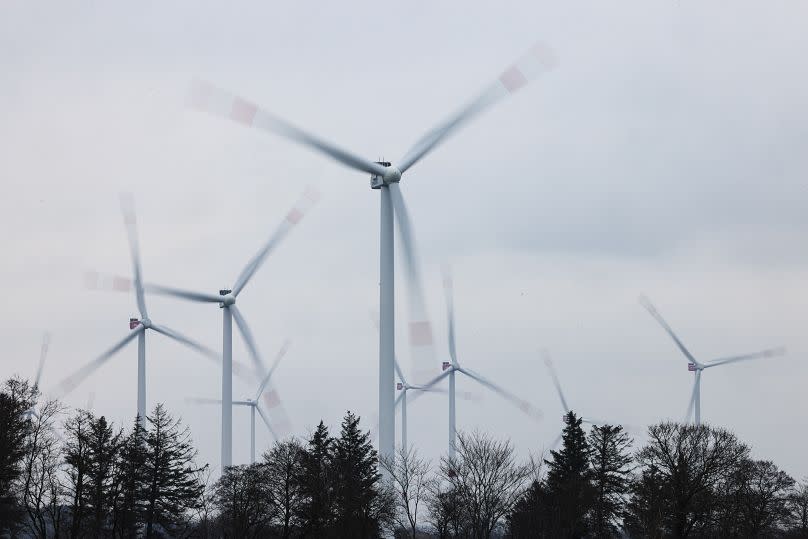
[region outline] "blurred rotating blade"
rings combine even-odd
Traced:
[[[711,361],[705,364],[704,368],[713,367],[719,365],[737,362],[758,359],[780,356],[785,355],[785,348],[781,347],[776,348],[766,349],[758,352],[742,355],[723,358]]]
[[[319,198],[319,193],[313,186],[307,186],[303,193],[281,223],[276,229],[267,241],[242,271],[235,283],[232,294],[236,297],[242,290],[264,262],[269,254],[276,248],[294,226],[299,223]]]
[[[97,358],[88,363],[66,378],[56,386],[52,393],[55,398],[63,398],[79,385],[84,380],[139,334],[145,330],[144,326],[139,325],[127,335],[127,336]]]
[[[431,380],[419,386],[415,394],[408,397],[408,403],[412,403],[426,393],[438,383],[449,375],[451,371],[447,370]],[[394,403],[397,409],[403,397],[403,390]]]
[[[290,345],[291,345],[291,341],[287,339],[283,344],[267,374],[261,382],[259,386],[254,400],[257,401],[263,392],[269,382],[272,375],[287,352]]]
[[[409,339],[412,357],[412,372],[415,383],[420,382],[433,371],[435,360],[433,332],[426,310],[423,287],[414,236],[408,211],[398,183],[390,183],[389,188],[402,246],[406,271],[410,321],[409,322]]]
[[[404,375],[397,358],[397,354],[394,354],[394,367],[396,374],[399,378],[402,383],[406,384],[407,382]],[[378,334],[380,330],[379,321],[379,316],[378,312],[372,311],[370,313],[370,318]]]
[[[350,168],[371,174],[384,176],[386,172],[385,167],[351,153],[335,145],[301,129],[248,101],[206,82],[197,80],[192,83],[188,98],[188,105],[195,109],[229,119],[245,126],[270,132],[307,147],[327,156]]]
[[[553,382],[563,407],[565,413],[569,413],[569,408],[555,370],[553,362],[550,356],[548,351],[544,350],[542,352],[543,360],[550,373]]]
[[[271,435],[275,441],[279,441],[280,438],[275,430],[271,425],[267,417],[259,405],[256,404],[256,409]]]
[[[657,321],[670,336],[683,354],[692,362],[697,365],[699,365],[699,363],[683,344],[673,330],[659,313],[655,307],[646,296],[641,295],[639,299],[640,302],[646,309]]]
[[[187,337],[172,329],[152,323],[151,328],[156,331],[198,352],[207,358],[215,360],[220,363],[221,361],[221,355],[213,350],[198,342],[188,337]]]
[[[138,237],[135,211],[133,198],[131,194],[121,194],[121,208],[123,215],[127,233],[132,261],[134,286],[138,308],[142,318],[148,318],[145,302]]]
[[[34,384],[34,388],[38,388],[40,383],[41,378],[50,342],[50,333],[46,332],[43,336],[41,347],[40,357],[35,379]]]
[[[185,398],[186,403],[197,404],[221,404],[221,399],[198,397],[189,397]]]
[[[473,100],[443,122],[429,131],[419,139],[400,161],[398,167],[402,174],[479,113],[519,90],[530,81],[553,68],[556,63],[555,54],[545,45],[537,43],[525,54],[507,69],[494,81],[490,84]]]
[[[519,398],[514,395],[500,386],[465,368],[458,368],[459,371],[474,379],[479,383],[495,392],[519,408],[526,415],[537,421],[543,419],[543,413],[525,400]]]
[[[694,377],[694,381],[690,399],[688,405],[685,417],[685,423],[689,422],[691,417],[692,417],[696,398],[698,389],[700,374],[697,370]]]
[[[153,294],[175,297],[178,298],[196,302],[209,303],[222,303],[222,296],[211,294],[186,290],[168,286],[153,284],[149,283],[144,286],[145,290]]]
[[[443,282],[444,284],[445,298],[447,311],[448,343],[450,355],[453,364],[457,365],[455,337],[455,319],[454,312],[453,289],[453,280],[450,268],[445,267],[443,272],[444,276]]]

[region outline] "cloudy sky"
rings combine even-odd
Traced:
[[[473,95],[538,39],[553,46],[558,68],[479,118],[411,170],[402,183],[417,234],[439,355],[446,356],[446,329],[440,270],[448,262],[454,269],[459,360],[542,408],[546,419],[534,423],[496,396],[461,378],[457,389],[478,392],[481,401],[458,403],[458,427],[510,438],[522,455],[539,452],[559,433],[561,408],[540,358],[541,348],[551,351],[571,407],[587,415],[636,426],[684,416],[693,380],[679,351],[636,301],[647,293],[696,356],[703,360],[780,345],[788,347],[787,357],[710,369],[702,379],[703,420],[731,428],[762,458],[772,459],[797,478],[808,474],[805,455],[808,289],[806,155],[808,132],[807,7],[797,2],[744,3],[702,2],[538,3],[413,1],[226,5],[212,2],[141,3],[126,8],[98,2],[4,4],[0,25],[0,165],[4,299],[0,377],[35,374],[42,332],[54,334],[42,385],[46,390],[128,332],[128,318],[137,314],[133,295],[85,290],[84,271],[130,274],[130,260],[117,198],[122,191],[135,194],[145,277],[149,281],[212,292],[229,286],[308,183],[319,185],[323,198],[238,298],[268,361],[287,337],[293,342],[276,380],[296,435],[304,436],[321,418],[335,427],[346,410],[355,410],[370,428],[377,404],[377,336],[368,315],[378,304],[378,192],[369,189],[367,178],[284,140],[183,108],[182,96],[194,76],[212,80],[361,155],[398,160],[419,136]],[[188,405],[185,397],[217,397],[220,372],[206,360],[157,334],[147,338],[148,403],[163,402],[190,425],[202,460],[218,467],[219,409]],[[65,399],[128,424],[135,410],[136,349],[130,345]],[[148,297],[150,317],[219,349],[222,316],[216,307]],[[410,408],[410,440],[431,458],[446,450],[447,403],[444,396],[428,396]],[[234,460],[248,461],[248,411],[236,408],[234,423]],[[235,381],[234,396],[249,397],[256,387]],[[399,325],[397,353],[408,358],[404,327]],[[407,319],[400,278],[398,320]],[[234,358],[247,362],[244,345],[236,339]],[[267,432],[258,428],[259,448],[269,443]]]

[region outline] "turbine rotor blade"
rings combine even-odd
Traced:
[[[459,371],[474,379],[479,383],[498,394],[519,408],[524,413],[535,420],[539,420],[543,419],[543,413],[526,401],[517,397],[508,391],[496,384],[487,380],[478,374],[465,368],[458,368]]]
[[[145,330],[144,326],[138,325],[135,329],[130,332],[126,337],[117,343],[97,358],[86,364],[58,384],[52,393],[57,398],[62,398],[72,391],[79,384],[102,365],[140,333]]]
[[[447,377],[451,371],[450,370],[446,370],[436,377],[422,385],[418,386],[418,391],[413,395],[409,397],[409,404],[415,401],[424,394],[429,392],[429,390],[443,379]],[[403,391],[395,401],[395,405],[397,408],[402,398]]]
[[[210,303],[222,303],[222,296],[211,294],[186,290],[168,286],[153,284],[146,284],[144,288],[150,293],[178,298],[197,302]]]
[[[248,349],[251,358],[261,377],[266,376],[267,370],[265,365],[258,351],[256,343],[251,331],[240,311],[235,305],[230,305],[230,309],[237,326]]]
[[[320,196],[318,191],[313,186],[307,186],[303,193],[281,223],[276,229],[264,245],[241,272],[234,285],[232,295],[237,296],[265,261],[270,252],[275,249],[278,245],[295,225],[302,220],[305,215],[318,200]]]
[[[386,168],[378,164],[353,154],[321,138],[306,132],[250,102],[232,94],[209,83],[197,80],[192,83],[188,100],[191,107],[214,115],[226,118],[246,126],[270,132],[307,147],[325,155],[350,168],[371,174],[385,176]]]
[[[737,356],[718,359],[704,364],[704,368],[714,367],[715,366],[724,364],[757,359],[781,356],[785,354],[785,348],[783,347],[767,349],[758,352]]]
[[[397,358],[397,354],[394,354],[394,367],[396,374],[399,378],[402,383],[406,384],[407,382],[404,375]],[[380,329],[379,324],[379,316],[377,312],[370,311],[370,318],[378,334]]]
[[[695,377],[694,375],[694,380],[693,387],[687,409],[685,419],[685,424],[689,421],[691,416],[693,413],[698,386],[698,370]]]
[[[410,317],[409,328],[409,339],[413,363],[412,372],[417,383],[433,368],[435,357],[432,327],[427,314],[418,258],[409,214],[398,183],[390,183],[389,188],[404,254],[404,258],[408,285],[409,313]]]
[[[448,343],[450,355],[453,364],[457,365],[455,334],[455,319],[454,312],[453,289],[453,281],[451,271],[447,266],[444,269],[444,279],[443,279],[447,312],[448,339]]]
[[[142,318],[148,318],[148,314],[146,309],[143,285],[136,217],[134,209],[134,202],[131,194],[121,194],[121,208],[123,215],[126,228],[132,261],[134,286],[138,308]]]
[[[196,351],[209,358],[216,360],[221,361],[221,355],[213,350],[198,342],[190,338],[185,336],[170,328],[152,323],[151,328],[152,329]]]
[[[42,342],[39,362],[34,383],[34,387],[38,389],[41,378],[50,342],[50,333],[46,332],[43,336]]]
[[[261,382],[259,386],[254,400],[257,401],[261,395],[265,388],[269,382],[272,375],[278,366],[280,362],[286,354],[291,343],[291,341],[287,339],[283,344],[274,361],[272,366],[267,374]]]
[[[569,413],[569,408],[555,370],[553,362],[549,354],[550,353],[545,350],[542,351],[543,360],[550,373],[553,382],[563,407],[565,413]]]
[[[256,410],[258,411],[259,415],[265,424],[270,433],[275,441],[281,440],[278,435],[271,425],[268,419],[264,413],[260,406],[256,405]]]
[[[479,113],[517,91],[535,77],[552,69],[556,63],[553,52],[547,47],[537,43],[525,54],[482,91],[477,97],[439,125],[429,131],[419,139],[401,160],[399,164],[399,170],[403,173]]]
[[[641,295],[639,299],[640,302],[665,330],[674,341],[682,353],[692,362],[697,365],[701,365],[700,364],[689,351],[680,340],[669,325],[659,313],[654,306],[646,296]]]

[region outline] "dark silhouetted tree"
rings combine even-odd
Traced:
[[[548,492],[554,505],[549,509],[555,517],[555,523],[549,525],[557,538],[574,538],[586,536],[588,530],[587,516],[592,506],[594,495],[590,479],[589,448],[585,434],[581,426],[582,420],[571,411],[564,416],[565,426],[562,435],[562,446],[560,450],[551,452],[551,459],[545,461],[548,467],[546,483]]]
[[[629,451],[632,442],[621,426],[604,425],[600,426],[594,425],[588,436],[588,443],[590,452],[591,479],[593,490],[593,496],[590,523],[593,536],[599,539],[617,536],[617,526],[621,521],[626,498],[629,488],[633,458]]]
[[[69,498],[70,526],[69,534],[72,539],[76,539],[85,535],[86,529],[87,508],[89,495],[88,478],[91,464],[90,453],[90,442],[91,430],[94,418],[88,411],[79,410],[65,422],[65,462],[67,469],[67,494]]]
[[[36,403],[37,392],[25,381],[15,378],[6,381],[0,391],[0,532],[12,533],[18,526],[22,517],[22,509],[18,500],[18,481],[21,477],[23,459],[26,452],[26,437],[29,429],[29,425],[23,414]]]
[[[703,425],[699,426],[670,423],[661,423],[648,428],[648,444],[637,453],[638,464],[645,470],[654,469],[661,477],[666,486],[667,500],[666,523],[673,537],[686,537],[708,525],[716,509],[716,504],[719,500],[716,491],[723,482],[728,481],[748,455],[749,448],[738,441],[734,434],[724,429],[710,427]]]
[[[111,496],[113,520],[113,531],[115,536],[127,539],[138,537],[138,526],[142,519],[146,493],[145,470],[147,454],[146,433],[141,420],[136,418],[131,432],[122,440],[118,461],[114,471],[113,492]]]
[[[335,473],[332,467],[334,439],[330,437],[328,429],[321,421],[312,435],[302,455],[301,472],[299,482],[301,493],[304,498],[301,509],[300,517],[303,524],[304,537],[326,537],[334,518],[334,489]]]
[[[666,480],[662,473],[654,466],[649,466],[636,475],[630,485],[630,494],[624,517],[624,527],[632,537],[642,537],[650,539],[662,539],[666,534],[667,515],[669,511],[669,495]]]
[[[204,488],[201,482],[199,473],[201,469],[194,462],[197,452],[192,446],[188,429],[182,427],[180,420],[171,417],[162,404],[158,404],[148,418],[148,426],[145,438],[146,456],[143,470],[144,492],[144,501],[143,514],[146,538],[168,535],[175,535],[180,532],[187,526],[190,512],[197,507]]]
[[[262,463],[249,465],[228,467],[217,482],[214,488],[214,504],[219,513],[219,517],[224,538],[243,538],[266,537],[268,533],[268,528],[273,516],[274,510],[273,500],[269,491],[265,467]]]
[[[334,525],[339,536],[358,539],[379,537],[383,520],[391,516],[380,512],[379,500],[381,496],[379,482],[381,477],[377,469],[377,454],[370,441],[369,432],[362,432],[359,427],[360,418],[348,411],[342,421],[340,437],[335,441],[332,461],[336,479],[334,493],[335,520]]]
[[[291,537],[292,531],[301,528],[300,516],[302,512],[305,499],[299,480],[302,474],[304,448],[295,438],[277,443],[263,455],[263,462],[266,469],[265,476],[268,483],[269,494],[274,501],[277,511],[277,516],[281,526],[281,534],[284,539]]]
[[[88,454],[89,464],[86,475],[87,509],[91,521],[90,528],[93,537],[101,537],[111,524],[110,520],[115,492],[115,469],[120,457],[122,435],[121,431],[115,432],[112,425],[108,424],[104,416],[92,420],[89,427],[88,438]]]
[[[435,480],[431,475],[431,466],[429,461],[419,457],[416,450],[401,447],[391,459],[380,458],[380,463],[383,469],[386,470],[392,482],[396,508],[395,514],[396,522],[401,528],[408,529],[410,537],[414,539],[416,535],[419,511]]]

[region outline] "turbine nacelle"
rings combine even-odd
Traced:
[[[387,169],[384,175],[372,175],[370,184],[372,189],[380,189],[383,185],[387,185],[400,182],[403,173],[396,167],[392,167],[390,162],[382,161],[377,161],[376,163],[387,168]]]
[[[228,307],[234,305],[236,301],[236,297],[232,294],[232,290],[228,289],[223,289],[218,292],[222,296],[222,300],[219,307]]]

